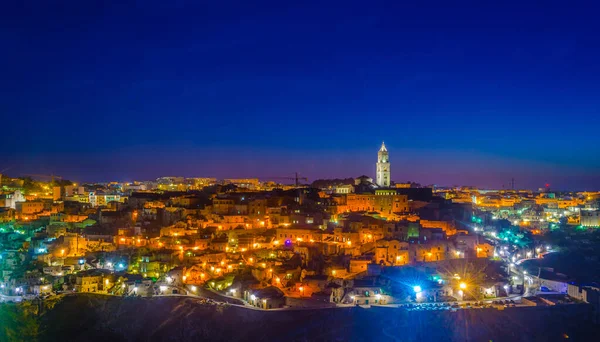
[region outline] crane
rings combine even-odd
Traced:
[[[298,186],[300,185],[299,181],[302,180],[308,182],[308,178],[304,177],[299,177],[299,173],[297,172],[295,172],[295,177],[269,177],[267,178],[274,179],[284,179],[293,180],[295,181],[295,185]]]

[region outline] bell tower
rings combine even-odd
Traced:
[[[390,169],[389,154],[383,142],[378,154],[378,160],[376,166],[377,170],[376,177],[376,183],[381,187],[390,187]]]

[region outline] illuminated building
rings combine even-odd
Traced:
[[[4,207],[14,209],[16,209],[16,204],[19,202],[24,202],[26,201],[25,197],[21,192],[20,190],[15,190],[14,192],[1,195],[0,196],[0,207]]]
[[[389,190],[379,189],[373,194],[370,193],[366,194],[350,194],[346,195],[346,207],[348,211],[377,211],[384,217],[388,217],[395,213],[403,213],[408,211],[408,199],[406,195],[398,195],[394,189]]]
[[[224,179],[223,182],[225,184],[232,184],[237,186],[241,188],[254,189],[258,189],[260,186],[260,182],[258,178],[252,178],[248,179]]]
[[[104,206],[111,202],[119,202],[123,203],[125,200],[127,198],[116,194],[102,194],[98,193],[90,192],[89,197],[89,202],[93,207],[100,206]]]
[[[44,209],[44,202],[40,201],[32,201],[28,202],[17,202],[17,211],[21,213],[22,214],[34,214],[42,212]]]
[[[378,154],[378,161],[376,165],[377,169],[376,180],[377,185],[381,187],[390,187],[390,169],[389,154],[383,142]]]
[[[280,243],[285,245],[289,245],[296,242],[304,242],[317,241],[317,242],[322,240],[322,231],[318,229],[312,228],[276,228],[276,238]]]
[[[600,211],[596,211],[582,210],[580,213],[580,224],[585,227],[600,227]]]

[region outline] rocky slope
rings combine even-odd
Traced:
[[[386,308],[354,308],[284,311],[261,311],[230,306],[203,305],[198,299],[183,297],[123,298],[94,295],[66,296],[40,319],[41,341],[194,341],[199,340],[222,341],[411,341],[551,341],[564,339],[568,336],[571,340],[589,340],[599,329],[589,321],[590,307],[574,305],[568,307],[513,308],[502,311],[494,310],[461,310],[457,312],[435,311],[415,312]]]

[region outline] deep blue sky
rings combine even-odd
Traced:
[[[498,188],[514,177],[518,186],[536,188],[548,182],[555,188],[600,189],[600,30],[597,18],[598,5],[546,0],[542,6],[519,1],[485,5],[481,3],[401,1],[296,1],[257,2],[251,1],[143,1],[111,6],[101,1],[77,1],[48,6],[49,1],[11,1],[0,9],[0,107],[3,144],[0,153],[0,169],[13,176],[23,173],[52,173],[81,181],[148,179],[168,175],[233,177],[289,175],[297,170],[310,178],[374,176],[376,153],[383,139],[391,153],[393,181],[409,180],[444,185],[464,184]]]

